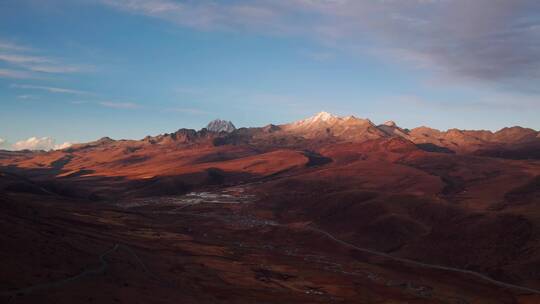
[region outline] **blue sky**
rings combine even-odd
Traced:
[[[135,0],[9,0],[0,2],[0,148],[11,148],[37,144],[48,146],[65,142],[85,142],[105,136],[136,139],[185,127],[198,129],[214,118],[230,119],[238,126],[260,126],[270,123],[283,123],[303,118],[323,110],[340,115],[352,115],[369,118],[376,123],[393,120],[403,127],[411,128],[422,125],[443,129],[452,128],[497,130],[505,126],[520,125],[540,130],[540,21],[539,6],[536,1],[518,1],[511,5],[480,0],[471,4],[467,1],[412,0],[406,1],[298,0],[213,1]]]

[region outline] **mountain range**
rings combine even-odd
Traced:
[[[126,145],[136,145],[143,142],[154,144],[179,144],[192,143],[212,140],[215,145],[226,144],[238,144],[243,143],[263,147],[294,147],[321,141],[332,142],[361,142],[378,139],[400,138],[411,142],[421,149],[434,152],[474,154],[479,155],[510,158],[540,158],[540,132],[532,129],[517,126],[504,128],[495,132],[484,130],[470,130],[450,129],[446,131],[442,131],[424,126],[418,127],[411,130],[399,127],[395,122],[389,121],[377,126],[368,119],[357,118],[353,116],[339,117],[326,112],[321,112],[313,116],[299,121],[280,125],[268,125],[263,127],[245,128],[237,129],[232,122],[218,119],[210,122],[207,127],[200,130],[186,129],[181,129],[173,133],[147,137],[141,141],[126,140],[116,141],[105,138],[92,143],[75,145],[67,150],[78,149],[82,147],[117,142],[122,142]]]
[[[540,163],[540,132],[522,127],[504,128],[495,132],[452,129],[445,131],[424,127],[404,129],[391,120],[378,126],[368,119],[322,113],[291,123],[239,129],[230,122],[217,119],[201,130],[186,129],[136,140],[115,140],[107,137],[55,151],[0,151],[0,219],[6,259],[16,261],[3,266],[8,279],[1,281],[15,289],[55,277],[68,277],[81,270],[78,261],[83,257],[86,265],[95,265],[100,256],[112,266],[108,277],[77,286],[90,294],[96,287],[115,294],[121,287],[151,303],[158,296],[163,302],[171,302],[170,294],[181,298],[193,295],[192,303],[245,303],[257,298],[286,303],[326,303],[336,301],[351,303],[540,303]],[[108,251],[114,244],[131,247],[114,254]],[[146,285],[160,293],[140,293]],[[45,261],[51,269],[32,261]],[[124,282],[120,288],[110,282]]]
[[[353,116],[340,117],[326,112],[320,112],[313,116],[305,119],[281,125],[268,125],[263,127],[243,128],[237,129],[231,121],[217,119],[209,122],[207,126],[201,130],[187,129],[180,129],[176,132],[154,136],[147,136],[142,141],[132,140],[113,140],[107,137],[94,142],[78,144],[66,149],[70,151],[85,147],[116,143],[123,143],[127,145],[141,143],[158,144],[162,145],[171,144],[186,144],[211,140],[217,145],[229,143],[237,144],[241,143],[264,146],[268,144],[274,147],[299,145],[322,141],[335,142],[361,142],[378,139],[389,138],[401,138],[414,144],[419,148],[427,151],[451,153],[469,153],[489,156],[513,158],[536,158],[540,156],[540,132],[532,129],[517,126],[504,128],[494,132],[486,130],[471,130],[451,129],[443,131],[424,126],[418,127],[410,130],[399,127],[394,121],[388,121],[383,124],[376,125],[368,119],[364,119]]]

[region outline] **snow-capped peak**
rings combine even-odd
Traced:
[[[338,118],[338,117],[333,115],[333,114],[323,111],[318,113],[310,119],[313,121],[328,121],[332,119]]]
[[[373,125],[372,122],[367,119],[360,119],[354,116],[350,115],[351,116],[340,117],[324,111],[318,113],[313,116],[290,124],[290,127],[295,128],[309,129],[326,128],[337,126],[344,127],[350,127],[354,125]]]
[[[327,112],[323,111],[322,111],[311,117],[298,121],[293,124],[298,125],[313,125],[321,123],[327,123],[336,121],[341,119],[339,117]]]

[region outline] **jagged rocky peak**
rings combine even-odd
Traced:
[[[263,131],[267,133],[271,133],[279,131],[281,129],[280,127],[273,124],[268,124],[262,128]]]
[[[107,136],[106,136],[104,137],[103,137],[99,139],[96,141],[94,142],[99,143],[108,143],[113,142],[115,141],[111,138]]]
[[[400,128],[394,121],[386,121],[386,122],[382,124],[377,126],[378,129],[384,132],[390,136],[395,137],[409,138],[409,130]]]
[[[212,121],[206,126],[207,131],[215,132],[219,133],[220,132],[225,132],[230,133],[237,129],[231,121],[222,120],[220,119],[216,119]]]
[[[387,121],[383,124],[386,126],[394,128],[398,126],[397,125],[394,121]]]

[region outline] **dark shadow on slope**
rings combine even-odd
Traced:
[[[416,144],[417,147],[422,150],[428,152],[433,152],[442,153],[455,154],[455,151],[452,150],[448,148],[439,146],[431,143],[423,143],[421,144]]]
[[[21,168],[14,166],[7,167],[0,167],[0,192],[10,192],[57,196],[78,199],[97,201],[102,200],[111,200],[130,197],[140,197],[174,195],[181,195],[199,188],[220,185],[230,185],[242,182],[254,181],[262,177],[243,172],[227,171],[215,168],[211,168],[197,172],[168,176],[156,176],[151,178],[134,180],[119,176],[84,176],[93,172],[89,170],[81,170],[70,175],[62,177],[55,176],[58,170],[53,168]]]
[[[307,167],[311,167],[322,166],[332,162],[333,160],[330,158],[317,153],[312,151],[307,150],[302,153],[308,158],[308,161],[306,165]]]
[[[497,157],[495,158],[514,159],[520,160],[531,159],[540,159],[540,141],[536,141],[534,142],[521,144],[511,145],[507,145],[507,146],[488,149],[484,149],[474,152],[474,155],[480,156]]]
[[[524,204],[538,202],[540,202],[540,176],[537,176],[524,185],[516,188],[510,191],[505,194],[505,200],[511,203]]]
[[[226,161],[238,159],[255,155],[255,153],[251,151],[231,152],[223,152],[222,151],[218,152],[209,154],[206,154],[198,158],[192,162],[193,164],[206,163],[210,163]]]
[[[52,168],[59,171],[73,159],[73,156],[71,155],[66,155],[52,162],[51,165]]]

